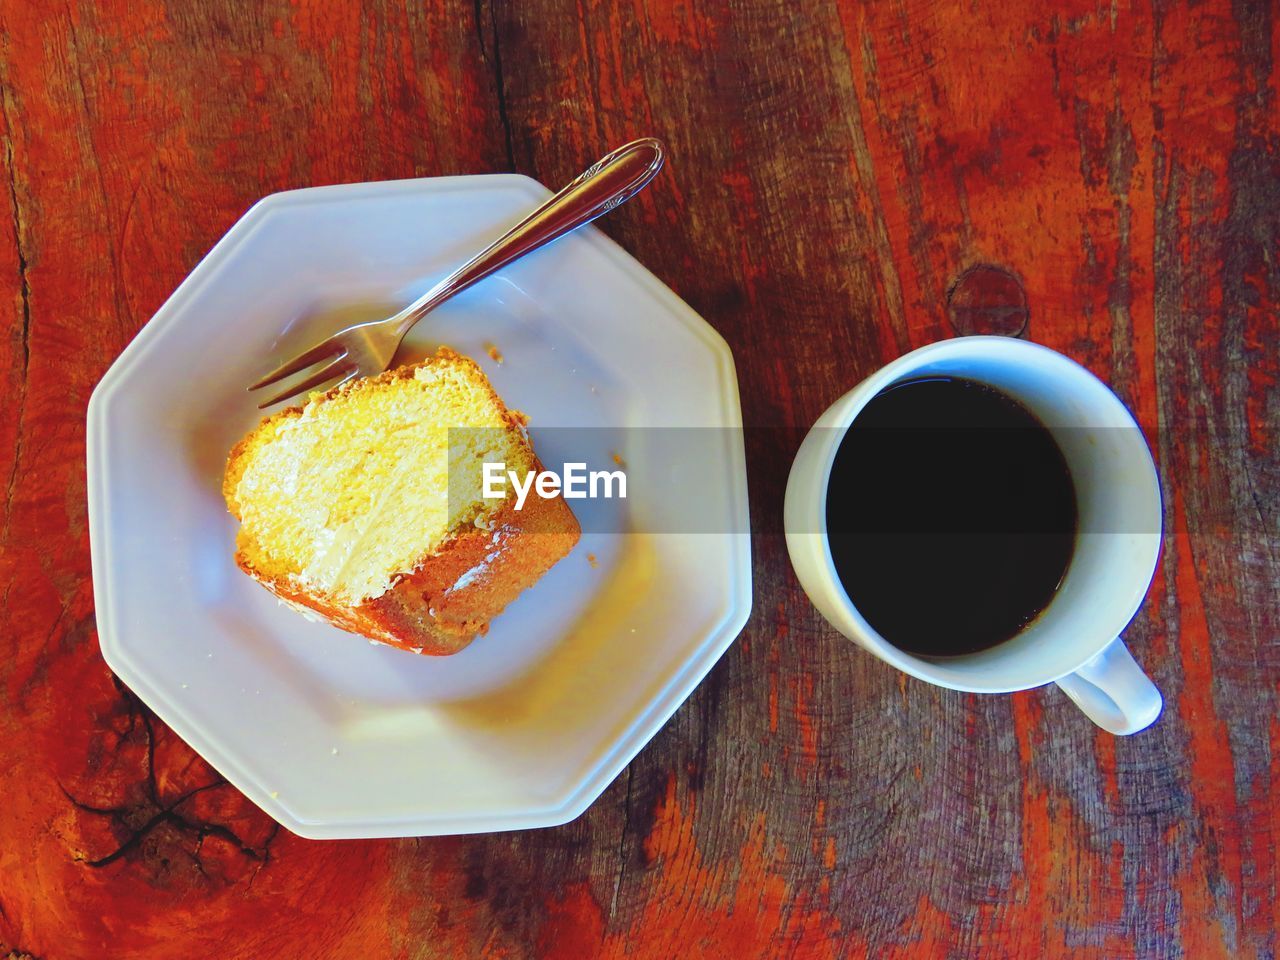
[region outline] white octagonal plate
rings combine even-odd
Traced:
[[[545,187],[522,176],[498,175],[321,187],[273,195],[253,207],[202,261],[113,365],[95,391],[88,412],[88,484],[95,599],[102,652],[111,668],[229,780],[290,830],[314,838],[432,835],[550,826],[583,812],[679,706],[741,630],[751,606],[747,495],[737,383],[731,353],[722,338],[640,265],[594,228],[586,228],[520,261],[440,308],[412,331],[401,358],[412,360],[443,342],[478,360],[508,404],[529,414],[538,453],[546,464],[621,454],[628,460],[629,498],[607,507],[619,515],[593,524],[575,550],[495,620],[489,633],[452,658],[418,657],[303,619],[239,572],[232,559],[235,529],[219,490],[226,453],[259,419],[245,388],[257,375],[343,324],[383,314],[408,301],[547,196]],[[672,501],[662,475],[661,457],[644,457],[648,427],[705,427],[712,496],[702,496],[698,512],[715,514],[693,532],[663,513]]]

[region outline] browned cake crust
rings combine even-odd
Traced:
[[[340,628],[414,652],[435,655],[453,654],[487,631],[489,621],[572,549],[581,535],[577,521],[561,499],[540,499],[531,494],[519,513],[509,501],[496,516],[493,530],[474,529],[453,538],[414,572],[399,579],[388,593],[358,606],[341,606],[319,595],[298,592],[296,585],[260,574],[247,563],[242,552],[235,557],[240,568],[285,601],[308,608]],[[461,586],[454,586],[470,571],[474,571]]]
[[[254,568],[243,550],[236,551],[237,566],[288,604],[309,609],[340,628],[417,653],[441,656],[456,653],[488,630],[489,621],[572,549],[580,537],[580,525],[562,498],[539,498],[533,490],[519,512],[510,498],[490,520],[488,528],[473,527],[456,534],[413,571],[398,578],[385,594],[356,606],[346,605],[330,597],[301,591],[296,583]],[[231,513],[240,518],[234,494],[244,467],[240,460],[256,430],[230,451],[223,489]],[[397,377],[412,376],[412,367],[386,372],[375,379],[386,382]],[[264,421],[301,415],[301,407],[292,407]],[[472,362],[444,349],[436,356]],[[513,428],[523,423],[522,415],[509,411]],[[342,387],[327,392],[325,399],[335,396]]]

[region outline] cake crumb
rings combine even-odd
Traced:
[[[339,751],[337,747],[333,747],[332,749],[331,747],[331,755],[335,755],[334,756],[338,755]]]
[[[587,553],[587,559],[590,565],[593,569],[598,568],[598,559],[594,553]]]
[[[271,798],[275,799],[279,797],[279,793],[280,792],[272,790],[274,791],[270,791],[270,794]]]
[[[626,468],[626,462],[618,452],[614,451],[610,455],[614,463],[625,470]]]
[[[485,342],[485,349],[490,358],[496,363],[501,364],[505,361],[502,353],[501,353],[496,345],[491,342]]]

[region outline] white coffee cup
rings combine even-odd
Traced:
[[[889,363],[836,401],[819,418],[802,443],[792,467],[785,496],[784,517],[788,551],[799,581],[819,611],[837,630],[883,660],[920,679],[951,689],[995,693],[1028,689],[1054,682],[1099,726],[1115,734],[1132,734],[1154,723],[1162,708],[1162,696],[1117,637],[1141,605],[1154,572],[1160,550],[1162,514],[1159,483],[1149,450],[1133,417],[1110,389],[1079,364],[1045,347],[1004,337],[964,337],[925,346]],[[1076,548],[1062,583],[1047,607],[1014,637],[985,651],[954,657],[927,660],[902,651],[882,638],[859,613],[837,576],[826,532],[826,507],[831,467],[844,433],[870,399],[891,384],[923,376],[953,376],[985,383],[1022,402],[1053,434],[1066,459],[1075,486],[1079,518]]]

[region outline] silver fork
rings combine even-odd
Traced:
[[[339,377],[342,384],[355,377],[373,375],[386,370],[407,331],[439,304],[515,260],[610,211],[635,195],[659,172],[664,160],[664,146],[655,138],[644,138],[630,143],[606,155],[498,239],[431,288],[428,292],[389,318],[348,326],[270,372],[248,388],[251,392],[273,384],[326,360],[331,362],[258,406],[262,409],[307,392]]]

